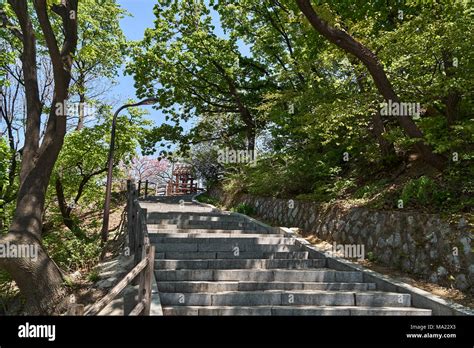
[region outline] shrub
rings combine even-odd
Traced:
[[[206,194],[202,194],[197,197],[196,198],[198,202],[209,204],[216,206],[217,206],[220,204],[219,200]]]
[[[69,272],[79,269],[89,269],[97,263],[99,259],[101,251],[99,236],[86,240],[77,238],[68,230],[64,230],[60,231],[53,231],[44,238],[44,244],[53,260],[63,269]]]
[[[236,212],[247,215],[251,215],[255,214],[255,211],[253,207],[245,203],[240,203],[235,207],[231,208],[231,211]]]
[[[413,179],[407,182],[403,188],[400,197],[406,205],[410,204],[415,205],[424,205],[433,204],[437,205],[442,204],[444,200],[448,197],[448,193],[446,192],[440,187],[430,178],[426,176],[422,176],[417,179]]]

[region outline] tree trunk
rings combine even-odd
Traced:
[[[28,228],[28,222],[23,220],[23,226],[17,222],[16,227],[25,229],[17,231],[11,230],[7,237],[0,242],[12,245],[26,245],[37,252],[37,258],[0,258],[0,267],[6,270],[14,279],[21,291],[22,296],[26,299],[25,307],[28,314],[33,315],[47,315],[60,313],[65,308],[64,297],[66,293],[63,286],[63,280],[61,272],[56,265],[48,256],[37,239],[31,234],[23,232]]]
[[[77,0],[62,0],[61,4],[53,4],[52,9],[62,20],[62,27],[64,38],[62,48],[60,49],[50,21],[46,0],[37,0],[33,2],[37,20],[41,29],[53,67],[54,81],[54,94],[43,140],[40,142],[40,133],[42,106],[39,96],[37,69],[36,36],[27,2],[18,0],[8,0],[18,20],[21,31],[22,50],[21,57],[24,81],[27,111],[25,140],[20,175],[20,185],[17,197],[16,210],[8,234],[0,242],[12,245],[26,245],[38,251],[37,257],[26,255],[19,257],[0,258],[0,266],[12,276],[26,300],[26,311],[30,314],[55,314],[60,312],[62,300],[65,293],[61,272],[42,247],[41,243],[45,197],[52,170],[61,149],[66,131],[66,112],[58,112],[56,106],[59,104],[63,105],[68,96],[72,62],[77,43]]]
[[[55,181],[55,187],[58,204],[63,220],[64,225],[70,229],[76,237],[81,239],[85,239],[88,237],[78,227],[74,221],[71,216],[73,208],[68,205],[65,197],[64,192],[63,186],[60,178],[58,176]],[[73,201],[74,204],[77,204],[82,196],[85,188],[88,183],[93,177],[101,174],[107,171],[107,168],[103,168],[87,175],[82,175],[82,179],[78,187],[78,189]]]
[[[393,143],[389,141],[382,136],[385,131],[385,127],[379,109],[372,117],[372,134],[376,139],[379,145],[382,157],[385,159],[395,159],[397,156]],[[361,74],[357,74],[356,65],[355,59],[349,59],[354,69],[354,72],[356,76],[356,80],[360,90],[363,94],[365,91],[365,87],[366,77]]]
[[[247,139],[247,150],[250,151],[255,151],[255,143],[256,139],[255,128],[253,125],[247,127],[247,133],[246,131]]]
[[[382,118],[379,111],[378,111],[372,116],[373,133],[380,147],[381,153],[383,157],[387,159],[392,158],[396,158],[397,156],[393,143],[384,138],[383,135],[385,129]]]
[[[448,93],[446,97],[442,98],[445,105],[445,113],[447,120],[448,126],[452,126],[457,119],[458,107],[462,95],[452,88]],[[452,53],[447,51],[443,51],[442,56],[444,68],[447,77],[452,78],[454,77],[456,68],[453,61]]]
[[[75,225],[72,219],[71,218],[71,209],[69,208],[65,199],[62,183],[59,177],[55,179],[55,187],[58,204],[60,210],[64,225],[70,229],[73,233],[76,230]]]
[[[375,54],[369,49],[356,40],[346,32],[332,27],[321,19],[314,10],[309,0],[296,0],[298,6],[314,28],[317,31],[331,42],[348,53],[352,54],[358,58],[366,67],[371,75],[378,90],[387,102],[399,103],[400,100],[387,77],[383,67]],[[405,132],[410,138],[419,139],[414,145],[416,150],[423,158],[427,163],[439,170],[443,169],[446,163],[446,159],[442,156],[435,154],[430,147],[423,142],[423,134],[414,121],[408,115],[399,115],[396,119]]]
[[[28,314],[55,314],[62,308],[58,307],[64,294],[62,274],[54,263],[47,255],[41,245],[43,214],[46,190],[48,185],[52,168],[62,143],[61,139],[56,139],[55,143],[48,147],[49,151],[44,151],[37,164],[26,176],[21,184],[18,194],[15,213],[8,234],[4,239],[0,240],[0,244],[21,245],[27,245],[31,248],[37,248],[38,252],[37,260],[30,257],[0,259],[0,266],[10,274],[17,284],[22,294],[26,299],[26,310]],[[65,117],[62,126],[65,130]]]
[[[461,99],[459,93],[453,91],[449,93],[447,97],[444,100],[444,101],[446,108],[445,115],[446,113],[447,122],[448,126],[453,125],[456,120],[457,120],[458,106]]]
[[[78,118],[79,116],[78,122],[76,127],[76,131],[78,131],[82,130],[84,126],[85,118],[84,110],[85,96],[83,92],[79,93],[79,113]]]

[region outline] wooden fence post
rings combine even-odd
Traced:
[[[150,314],[151,301],[152,285],[152,280],[154,276],[154,270],[155,250],[155,246],[149,244],[149,250],[147,256],[148,260],[148,264],[145,270],[144,287],[146,292],[145,297],[145,303],[146,303],[144,311],[144,315],[149,316]]]
[[[141,233],[140,234],[141,226],[141,212],[139,208],[135,206],[135,212],[136,218],[134,226],[135,231],[134,232],[135,243],[134,250],[134,265],[135,265],[140,261],[141,255],[141,246],[142,242],[140,237]],[[134,205],[135,205],[137,201],[135,199]]]
[[[138,293],[137,304],[139,304],[143,302],[145,298],[146,289],[145,284],[145,275],[143,271],[142,271],[139,276],[138,285],[139,283]],[[144,270],[146,272],[148,265],[147,265]],[[149,250],[149,249],[148,245],[146,249]],[[143,312],[139,314],[143,315]]]
[[[130,255],[133,251],[135,247],[135,242],[133,226],[134,226],[134,219],[133,198],[133,194],[134,188],[133,188],[131,180],[127,180],[127,225],[128,239],[128,243],[127,248],[128,246]]]

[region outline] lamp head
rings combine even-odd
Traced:
[[[152,105],[157,103],[159,101],[155,98],[149,98],[145,99],[138,104],[142,105]]]

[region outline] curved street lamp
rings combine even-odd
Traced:
[[[110,207],[112,185],[113,163],[114,152],[115,144],[116,124],[117,118],[120,112],[126,108],[142,106],[143,105],[151,105],[156,103],[159,101],[155,98],[148,98],[139,102],[131,104],[126,104],[117,109],[114,115],[112,120],[111,137],[111,141],[108,156],[108,161],[107,166],[108,166],[106,187],[106,191],[104,207],[103,218],[103,223],[101,233],[101,240],[103,245],[105,244],[108,238]]]

